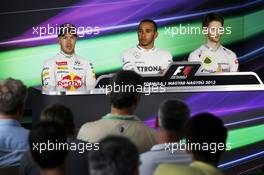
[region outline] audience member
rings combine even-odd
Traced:
[[[100,142],[100,150],[98,151],[91,152],[89,156],[89,164],[90,174],[93,175],[139,175],[138,170],[139,160],[139,156],[138,151],[135,145],[128,139],[124,137],[116,136],[109,136],[105,138]]]
[[[112,79],[111,84],[112,90],[110,94],[111,107],[111,111],[100,119],[99,121],[89,122],[83,125],[80,130],[77,137],[82,140],[90,142],[97,142],[105,137],[109,135],[119,135],[128,137],[132,142],[136,144],[140,152],[141,153],[147,151],[155,144],[156,140],[155,132],[144,124],[138,117],[134,115],[135,110],[140,100],[140,93],[137,92],[137,90],[142,84],[141,76],[136,73],[132,71],[124,71],[124,70],[115,74]]]
[[[0,80],[0,167],[14,166],[18,166],[21,158],[24,153],[28,148],[27,138],[29,133],[29,131],[21,126],[19,122],[23,115],[27,93],[27,89],[25,85],[19,80],[11,79],[13,78],[9,78],[4,80]]]
[[[65,161],[67,154],[68,151],[57,145],[62,145],[67,144],[67,138],[65,130],[62,125],[52,121],[42,121],[33,127],[31,133],[30,131],[29,138],[30,154],[35,162],[37,163],[41,170],[40,171],[40,175],[65,175]]]
[[[42,112],[40,117],[41,121],[53,121],[58,123],[62,125],[66,129],[67,139],[68,143],[75,143],[77,146],[79,143],[83,145],[85,144],[89,144],[90,143],[83,142],[74,138],[75,129],[74,122],[74,117],[72,111],[68,108],[62,105],[58,104],[55,104],[48,107],[44,110]],[[66,169],[67,175],[76,175],[74,174],[83,175],[89,175],[87,162],[88,160],[88,151],[87,151],[80,153],[78,152],[82,150],[77,150],[75,151],[73,150],[68,152],[68,155],[66,159]],[[40,171],[39,167],[35,162],[31,160],[28,153],[25,153],[21,160],[21,164],[19,168],[20,172],[20,175],[39,175]]]
[[[188,106],[184,103],[178,100],[167,100],[160,105],[158,118],[157,118],[159,126],[158,135],[158,144],[154,145],[151,150],[147,152],[140,155],[141,164],[140,169],[140,174],[148,175],[152,175],[157,166],[161,163],[168,163],[187,164],[191,163],[191,156],[184,151],[180,149],[180,141],[183,135],[183,129],[185,122],[190,118],[190,112]]]
[[[197,174],[210,175],[224,175],[217,167],[218,162],[219,164],[220,158],[226,147],[227,131],[223,123],[220,119],[213,115],[208,113],[202,113],[196,115],[187,122],[185,130],[186,143],[188,146],[188,152],[192,155],[193,161],[190,165],[190,167],[186,166],[164,164],[159,166],[156,171],[155,175],[164,175],[162,174],[171,175],[182,175],[180,174],[189,175]]]

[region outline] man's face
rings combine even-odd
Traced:
[[[217,21],[213,21],[209,23],[208,28],[208,34],[207,36],[210,41],[216,43],[220,42],[221,34],[222,36],[221,29],[223,27],[221,23],[222,22]]]
[[[154,25],[150,22],[145,22],[141,23],[138,29],[138,37],[139,45],[144,48],[149,49],[153,47],[154,45],[154,41],[156,38],[158,34],[155,30],[155,29]]]
[[[63,36],[59,37],[59,43],[62,51],[67,54],[73,54],[74,52],[76,42],[77,38],[77,37],[71,34],[67,33]]]

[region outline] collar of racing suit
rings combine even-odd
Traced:
[[[61,54],[67,58],[71,58],[75,56],[75,54],[74,53],[70,55],[65,53],[66,52],[60,51],[60,55]]]
[[[221,48],[222,47],[221,43],[217,49],[214,49],[210,47],[206,44],[203,45],[208,49],[213,52],[215,52]]]
[[[147,52],[150,51],[154,51],[155,49],[155,47],[154,47],[150,49],[145,49],[138,44],[136,47],[141,51]]]

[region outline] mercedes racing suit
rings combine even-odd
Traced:
[[[72,91],[77,90],[85,90],[90,89],[94,87],[95,80],[96,80],[92,64],[76,55],[77,54],[69,55],[68,55],[61,51],[54,57],[45,61],[41,75],[42,79],[43,90],[68,90]]]
[[[136,46],[136,47],[129,49],[123,53],[122,52],[121,59],[121,60],[123,64],[123,70],[133,70],[139,74],[157,74],[162,72],[167,69],[169,65],[172,61],[172,55],[168,51],[157,48],[153,48],[147,50],[139,46]]]
[[[189,55],[188,61],[192,62],[193,61],[201,62],[201,72],[209,73],[222,72],[237,72],[238,70],[238,60],[236,54],[230,50],[220,45],[218,49],[215,50],[211,48],[206,45],[202,45],[201,47],[194,51]]]

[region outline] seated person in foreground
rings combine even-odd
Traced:
[[[201,64],[201,72],[207,73],[224,72],[237,72],[239,63],[236,54],[230,50],[226,48],[221,45],[221,40],[220,40],[223,33],[220,32],[224,30],[222,30],[224,26],[224,20],[222,16],[220,14],[216,13],[210,13],[205,16],[203,20],[203,28],[206,32],[206,43],[201,46],[201,47],[194,51],[189,55],[188,61],[193,62],[193,61],[200,62]]]
[[[65,162],[67,154],[68,151],[57,146],[57,150],[54,145],[54,149],[47,149],[48,145],[48,141],[50,146],[51,144],[55,145],[64,144],[67,142],[67,138],[65,130],[62,125],[59,124],[55,122],[49,121],[42,121],[33,127],[32,130],[29,135],[30,154],[33,159],[40,168],[40,175],[66,175],[65,168]]]
[[[187,164],[191,163],[191,156],[184,151],[186,150],[180,150],[178,146],[176,149],[176,144],[180,144],[180,140],[183,136],[183,129],[184,125],[190,116],[190,112],[188,106],[184,103],[178,100],[167,100],[161,104],[159,109],[158,118],[157,117],[159,127],[158,134],[158,144],[154,145],[151,150],[140,155],[141,164],[140,167],[140,174],[148,175],[152,175],[157,166],[161,163],[168,163]]]
[[[81,127],[79,132],[77,138],[81,140],[93,143],[99,141],[103,138],[109,135],[119,135],[127,137],[138,147],[140,153],[147,151],[156,143],[156,135],[155,131],[150,128],[143,123],[134,113],[138,104],[140,100],[140,94],[136,91],[136,87],[142,86],[142,80],[141,76],[136,73],[132,71],[120,71],[113,76],[111,82],[112,90],[110,93],[111,109],[110,113],[107,114],[97,121],[89,122],[85,124]],[[123,90],[119,91],[115,90],[117,86],[122,87]]]
[[[185,134],[186,142],[189,146],[187,151],[191,154],[193,158],[193,162],[188,166],[179,165],[175,164],[161,164],[155,172],[155,175],[216,175],[224,175],[217,167],[221,156],[224,152],[227,147],[226,141],[227,137],[227,130],[224,125],[222,121],[217,117],[211,114],[207,113],[202,113],[192,117],[188,122],[185,129]],[[217,146],[210,146],[215,145]]]
[[[137,148],[128,138],[116,136],[109,136],[105,138],[100,142],[100,148],[98,151],[94,151],[89,154],[89,165],[90,175],[139,175],[138,168],[138,167],[140,163],[139,158],[139,154]]]
[[[53,121],[62,125],[64,128],[66,132],[67,136],[67,143],[70,143],[79,144],[79,148],[83,148],[87,144],[92,144],[90,143],[82,142],[82,141],[75,139],[75,132],[74,117],[72,111],[68,108],[62,105],[58,104],[55,104],[48,107],[42,111],[40,119],[42,121]],[[88,172],[88,151],[80,149],[78,150],[70,150],[68,153],[66,160],[66,167],[65,172],[66,170],[67,175],[76,175],[74,174],[83,175],[89,175]],[[29,152],[26,152],[22,158],[20,162],[20,166],[19,169],[20,175],[39,175],[40,171],[40,167],[30,158]],[[85,145],[82,147],[80,146]]]
[[[22,127],[19,121],[22,118],[25,106],[25,103],[27,95],[27,89],[25,85],[19,80],[15,80],[10,78],[4,80],[0,80],[0,167],[14,166],[18,166],[21,158],[28,148],[28,141],[27,143],[28,138],[29,130]]]

